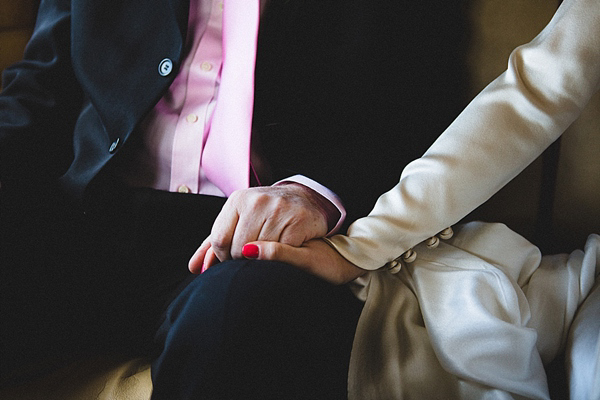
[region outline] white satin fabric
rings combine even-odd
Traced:
[[[522,237],[501,224],[472,223],[459,227],[454,238],[430,250],[424,245],[417,246],[418,257],[414,263],[404,265],[395,276],[384,270],[369,272],[366,277],[354,284],[358,296],[366,300],[355,338],[349,374],[349,398],[353,400],[447,399],[498,399],[521,398],[548,399],[548,392],[544,364],[564,350],[570,326],[577,309],[590,291],[600,270],[600,235],[590,235],[584,250],[562,255],[542,257],[538,249]],[[598,319],[598,314],[592,314],[587,318]]]
[[[590,236],[584,253],[541,258],[535,247],[502,225],[470,225],[463,227],[453,240],[433,250],[417,246],[417,261],[398,269],[396,260],[407,250],[459,221],[519,173],[561,135],[578,116],[600,86],[600,0],[564,0],[551,21],[534,40],[512,51],[506,71],[483,90],[424,154],[405,168],[397,185],[379,198],[372,212],[351,224],[347,236],[337,235],[327,240],[344,257],[363,269],[372,271],[356,283],[366,283],[358,293],[366,301],[356,334],[349,375],[350,398],[360,400],[462,398],[473,399],[548,398],[543,360],[550,360],[564,346],[566,334],[578,306],[591,289],[598,262],[599,236]],[[587,356],[589,368],[597,368],[597,354],[585,354],[585,348],[574,343],[569,354],[572,373],[580,369],[577,365]],[[579,330],[592,335],[574,334],[573,338],[585,337],[598,346],[598,326]],[[599,390],[573,378],[579,394]],[[592,312],[580,314],[589,319],[596,307],[584,306]]]
[[[578,116],[600,85],[600,0],[564,0],[551,21],[539,35],[529,43],[515,49],[509,59],[508,69],[477,96],[426,152],[422,157],[412,162],[403,170],[398,184],[379,198],[372,212],[351,225],[346,236],[339,235],[331,238],[332,245],[346,258],[361,268],[374,270],[395,259],[410,248],[457,222],[488,199],[542,153]]]
[[[571,328],[566,354],[566,367],[569,378],[570,400],[600,400],[600,282],[597,281],[592,291],[579,309]]]

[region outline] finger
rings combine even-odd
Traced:
[[[248,243],[242,248],[242,253],[245,258],[253,259],[277,261],[290,264],[300,268],[307,268],[311,264],[311,260],[302,257],[307,255],[304,248],[292,246],[284,243],[268,241],[258,241],[254,242]]]
[[[241,215],[233,233],[233,237],[231,241],[230,252],[232,258],[237,259],[242,258],[242,248],[246,243],[258,240],[265,221],[264,217],[260,213],[252,214],[245,213]]]
[[[262,226],[260,231],[257,236],[253,241],[277,242],[280,241],[280,237],[281,233],[285,228],[285,223],[279,218],[278,218],[271,213],[265,220]],[[243,244],[251,242],[250,240]]]
[[[259,235],[255,240],[258,241],[266,241],[279,242],[293,246],[298,247],[303,243],[313,238],[323,236],[326,232],[326,224],[320,224],[321,213],[315,213],[303,207],[292,205],[282,209],[281,208],[273,210],[267,218]]]
[[[281,231],[278,241],[284,244],[296,247],[300,247],[304,243],[309,240],[320,236],[317,231],[313,228],[311,228],[308,224],[304,224],[300,226],[292,223],[284,227]]]
[[[211,246],[208,250],[205,257],[204,262],[201,273],[205,272],[207,269],[219,263],[220,262],[219,260],[214,253]]]
[[[210,236],[210,240],[212,249],[218,259],[224,261],[231,258],[231,245],[239,218],[239,214],[236,206],[231,204],[228,199],[228,201],[214,221]]]
[[[265,241],[278,241],[280,233],[285,227],[285,223],[281,218],[284,213],[290,209],[286,206],[287,200],[280,195],[278,187],[273,194],[272,188],[260,187],[254,190],[250,189],[239,196],[242,200],[238,207],[240,216],[234,234],[231,246],[231,253],[233,258],[242,258],[242,246],[249,242],[258,240]]]
[[[321,212],[314,208],[300,207],[291,207],[286,210],[282,219],[285,224],[281,223],[279,238],[279,242],[298,247],[303,243],[311,239],[324,236],[327,231],[327,224]]]
[[[188,268],[192,273],[196,274],[201,273],[207,251],[211,248],[210,236],[205,239],[190,259],[188,263]]]
[[[304,214],[304,209],[292,208],[285,210],[274,210],[264,223],[260,233],[255,240],[263,242],[279,242],[293,246],[298,247],[311,238],[315,237],[314,231],[307,222],[300,217]]]

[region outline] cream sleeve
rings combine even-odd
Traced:
[[[397,185],[380,197],[369,215],[356,221],[350,227],[346,236],[338,234],[328,241],[346,258],[363,269],[374,270],[397,258],[408,249],[458,221],[484,202],[518,174],[560,136],[577,117],[590,98],[598,89],[600,78],[600,0],[565,0],[544,30],[529,43],[519,47],[512,52],[507,70],[477,95],[465,109],[424,154],[405,168]]]

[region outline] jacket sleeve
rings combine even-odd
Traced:
[[[346,236],[338,235],[331,238],[331,244],[346,258],[358,266],[369,270],[378,269],[399,256],[413,246],[457,222],[490,197],[518,174],[560,136],[578,116],[590,98],[598,89],[600,78],[600,4],[595,0],[565,0],[544,30],[531,42],[514,50],[510,57],[508,69],[481,92],[422,156],[404,169],[397,185],[380,197],[371,213],[351,225]]]
[[[72,72],[70,56],[70,0],[42,0],[40,6],[34,32],[26,48],[23,60],[6,69],[3,74],[3,91],[0,97],[0,181],[4,182],[30,176],[42,177],[56,176],[61,168],[64,168],[71,156],[73,127],[80,108],[82,93]]]

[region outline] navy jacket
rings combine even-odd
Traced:
[[[465,32],[460,7],[431,0],[272,0],[261,21],[257,62],[254,129],[277,178],[299,172],[328,186],[341,196],[353,218],[367,213],[379,194],[394,185],[404,164],[419,156],[462,106],[462,37]],[[36,27],[23,61],[4,71],[3,93],[0,97],[0,181],[9,186],[13,182],[58,185],[73,198],[81,198],[94,178],[105,175],[110,179],[111,160],[126,150],[138,124],[169,87],[184,57],[189,0],[42,0]],[[165,76],[159,73],[159,65],[164,58],[173,62],[173,71]]]

